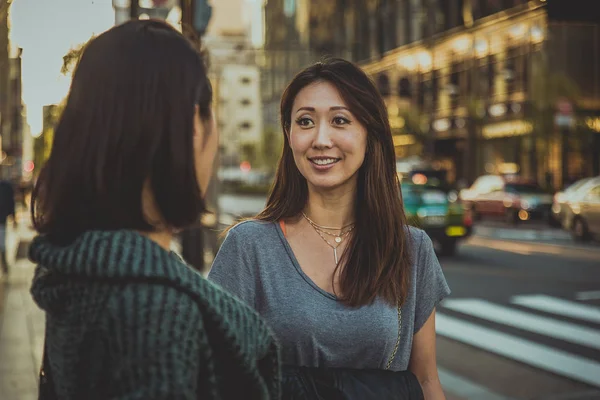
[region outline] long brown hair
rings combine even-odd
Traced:
[[[412,260],[408,243],[408,231],[396,169],[394,146],[385,103],[372,81],[359,67],[347,61],[334,58],[314,64],[299,73],[284,91],[281,103],[281,123],[284,136],[284,148],[278,166],[274,183],[265,208],[256,218],[265,221],[277,221],[281,219],[297,217],[305,208],[308,198],[307,182],[296,166],[289,143],[292,109],[295,98],[302,89],[315,82],[325,81],[334,85],[350,110],[367,129],[367,151],[364,162],[359,170],[355,206],[355,224],[354,233],[342,258],[344,267],[340,272],[340,300],[353,307],[371,304],[378,296],[390,304],[403,303],[407,294]]]

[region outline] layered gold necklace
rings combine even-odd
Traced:
[[[334,227],[329,227],[317,224],[313,221],[303,212],[302,213],[303,216],[316,232],[323,240],[327,245],[333,249],[334,258],[336,266],[338,265],[339,261],[337,249],[354,228],[354,223],[344,226],[340,228]],[[333,237],[335,244],[333,244],[325,237],[328,236]],[[329,231],[336,231],[339,233],[333,233]]]

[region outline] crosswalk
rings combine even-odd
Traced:
[[[540,294],[521,295],[512,297],[506,305],[476,298],[452,298],[444,300],[438,310],[436,317],[436,330],[438,335],[452,339],[498,355],[596,387],[600,387],[600,306],[587,303],[583,300],[594,296],[578,293],[572,300]]]

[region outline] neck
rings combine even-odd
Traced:
[[[140,233],[156,243],[163,248],[169,252],[171,248],[171,244],[173,237],[173,232],[166,230],[164,231],[144,232],[140,232]]]
[[[328,193],[309,189],[308,201],[304,211],[309,218],[317,224],[324,226],[341,228],[350,224],[354,223],[355,190],[346,190],[334,193]]]

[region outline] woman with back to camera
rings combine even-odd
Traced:
[[[443,399],[444,395],[438,378],[435,348],[435,307],[450,292],[429,238],[423,231],[407,226],[396,172],[394,147],[385,105],[375,86],[360,68],[344,60],[335,59],[315,64],[299,73],[288,86],[282,97],[281,112],[284,146],[272,190],[264,210],[253,220],[243,222],[231,228],[215,260],[209,277],[254,307],[269,323],[280,342],[283,366],[369,370],[412,371],[420,383],[426,399]],[[380,393],[371,398],[389,398]]]
[[[46,345],[40,384],[40,398],[78,399],[279,399],[278,351],[271,333],[255,311],[197,274],[169,249],[174,232],[197,221],[204,208],[203,195],[207,189],[218,142],[211,109],[212,92],[203,58],[181,34],[163,21],[135,20],[113,28],[92,40],[86,47],[76,69],[67,102],[55,132],[52,152],[36,184],[32,206],[32,217],[39,234],[30,247],[30,258],[38,264],[31,291],[36,302],[46,313]]]

